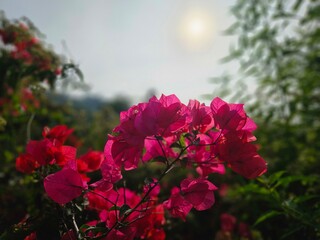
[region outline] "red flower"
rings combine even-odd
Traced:
[[[216,147],[215,143],[220,136],[219,132],[210,131],[206,134],[198,134],[197,137],[199,144],[195,145],[191,145],[187,150],[189,160],[196,163],[198,167],[197,166],[197,171],[201,177],[207,177],[209,174],[214,173],[224,174],[225,170],[224,166],[219,160],[213,153]]]
[[[240,236],[250,240],[252,239],[252,235],[249,227],[246,223],[240,222],[238,226],[238,232]]]
[[[186,219],[187,214],[189,213],[192,208],[192,204],[184,199],[180,194],[180,189],[176,187],[173,187],[171,191],[171,195],[169,199],[163,202],[163,206],[168,210],[173,217],[177,217],[180,218],[185,221]]]
[[[201,178],[198,179],[184,179],[181,183],[180,185],[182,194],[185,200],[192,204],[192,205],[196,210],[200,211],[208,209],[214,204],[215,200],[213,191],[218,189],[218,188],[209,181]]]
[[[262,157],[258,155],[256,147],[250,143],[246,142],[239,138],[236,134],[232,132],[228,132],[228,133],[224,135],[224,139],[218,143],[218,150],[219,158],[223,161],[227,162],[228,166],[230,166],[232,170],[245,177],[250,179],[255,178],[261,175],[267,171],[266,162],[262,158]]]
[[[26,173],[28,174],[33,172],[35,169],[39,167],[39,164],[33,159],[32,155],[25,153],[27,154],[21,154],[18,158],[17,156],[16,163],[16,169],[21,172]]]
[[[154,188],[150,191],[149,195],[152,199],[153,196],[154,198],[157,197],[160,191],[160,187],[159,183],[157,183],[158,180],[154,178],[153,177],[152,182],[145,184],[143,188],[143,192],[146,194],[151,188]]]
[[[119,137],[122,139],[130,145],[134,146],[138,146],[143,145],[144,140],[146,136],[145,135],[140,133],[136,127],[135,124],[136,118],[141,112],[143,108],[144,110],[145,104],[146,103],[140,103],[139,105],[135,106],[133,106],[126,111],[121,112],[120,115],[120,124],[116,127],[114,128],[113,132],[122,137]]]
[[[76,198],[80,196],[82,192],[87,186],[83,182],[81,176],[78,172],[73,169],[67,167],[53,174],[48,175],[44,180],[44,187],[46,192],[51,199],[56,202],[60,204],[65,204]]]
[[[39,165],[53,164],[54,162],[54,155],[53,151],[52,151],[54,147],[52,143],[52,142],[47,139],[44,139],[39,141],[33,140],[29,141],[26,147],[26,151]]]
[[[160,229],[156,228],[152,228],[148,233],[146,237],[146,239],[151,240],[164,240],[166,239],[166,235],[164,230],[161,227]]]
[[[57,146],[63,145],[64,143],[72,132],[73,132],[73,129],[69,129],[66,125],[58,125],[52,128],[45,127],[42,133],[43,137],[49,139]]]
[[[217,97],[212,100],[211,105],[210,104],[215,124],[215,125],[218,129],[225,130],[241,130],[245,125],[247,120],[247,116],[243,108],[243,104],[229,104],[220,99],[220,98]]]
[[[209,107],[202,104],[196,100],[190,100],[188,106],[189,110],[190,108],[190,113],[192,117],[192,121],[190,124],[190,130],[196,130],[200,132],[200,133],[204,133],[206,132],[214,126],[214,122],[212,116],[211,111]]]
[[[164,137],[172,136],[174,134],[185,127],[186,127],[189,114],[186,106],[180,102],[180,100],[174,95],[170,95],[168,96],[162,95],[159,100],[155,97],[151,98],[148,103],[144,105],[144,107],[140,113],[136,116],[135,121],[135,126],[139,131],[143,135],[148,136],[152,136],[156,135]]]
[[[90,172],[95,171],[99,169],[101,164],[104,159],[104,155],[103,152],[89,150],[88,152],[80,157],[77,162],[81,165],[82,172]]]
[[[143,145],[132,145],[127,142],[119,137],[115,137],[109,136],[109,139],[106,144],[104,150],[105,157],[110,161],[114,162],[119,167],[123,166],[125,170],[131,170],[137,168],[142,155],[143,149]]]
[[[37,240],[36,232],[34,232],[24,238],[24,240]]]
[[[121,169],[112,162],[107,159],[105,159],[101,165],[100,170],[101,168],[102,179],[90,185],[91,186],[96,188],[99,190],[104,191],[108,191],[112,189],[113,188],[113,184],[121,179],[122,179]]]
[[[229,214],[225,213],[223,214],[221,214],[220,217],[221,230],[225,232],[233,232],[233,231],[235,227],[236,222],[236,218],[233,216]]]
[[[165,138],[161,139],[163,140],[158,140],[154,138],[150,139],[150,138],[144,140],[145,153],[142,158],[143,162],[146,162],[157,157],[162,157],[171,158],[175,159],[178,155],[177,153],[173,151],[173,149],[169,147],[170,145],[176,141],[176,137],[169,137]]]

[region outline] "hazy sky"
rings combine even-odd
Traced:
[[[92,1],[86,0],[57,0],[53,1],[37,0],[0,0],[0,7],[10,19],[26,16],[46,35],[46,42],[52,44],[56,52],[72,57],[73,61],[79,65],[85,76],[85,80],[92,88],[90,92],[108,98],[120,95],[128,96],[136,103],[144,98],[148,90],[155,89],[158,95],[162,93],[167,94],[175,93],[185,104],[190,99],[198,99],[204,94],[212,93],[214,86],[209,82],[209,78],[219,75],[226,70],[225,66],[219,64],[218,60],[227,55],[230,42],[230,38],[222,36],[221,31],[227,28],[233,21],[229,14],[229,7],[236,1],[228,0],[97,0]],[[63,48],[62,41],[66,42],[68,52]]]

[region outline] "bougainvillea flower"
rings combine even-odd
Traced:
[[[227,196],[229,189],[229,185],[225,183],[224,183],[220,185],[218,191],[219,196],[222,197],[222,198]]]
[[[89,191],[86,195],[88,199],[89,203],[89,208],[95,209],[99,211],[104,210],[102,209],[108,210],[112,207],[116,206],[120,207],[125,204],[129,206],[131,208],[135,207],[140,201],[141,199],[137,194],[129,189],[125,188],[121,188],[116,191],[116,190],[112,189],[106,192],[107,191],[101,191],[96,189]]]
[[[54,159],[51,153],[50,154],[50,150],[53,146],[52,142],[51,141],[47,139],[44,139],[39,141],[33,140],[29,141],[26,147],[26,152],[32,156],[39,165],[53,164]]]
[[[211,108],[215,124],[215,127],[222,130],[241,130],[245,125],[247,120],[247,116],[243,108],[243,104],[229,104],[220,99],[221,98],[215,97],[212,101],[210,106]]]
[[[166,235],[164,230],[161,228],[152,228],[146,235],[146,239],[151,240],[164,240],[166,239]]]
[[[163,204],[161,204],[154,206],[154,204],[150,203],[147,203],[145,209],[141,215],[140,213],[139,219],[135,221],[132,225],[136,228],[136,233],[135,237],[141,239],[153,239],[164,240],[165,238],[165,234],[163,230],[163,225],[165,224],[164,209],[162,205]],[[155,235],[158,234],[160,235]]]
[[[86,193],[86,195],[85,195],[88,200],[89,204],[88,207],[89,209],[93,209],[97,211],[101,211],[105,209],[109,209],[110,207],[114,206],[114,201],[116,201],[116,199],[112,199],[110,198],[110,194],[109,192],[112,191],[111,189],[108,193],[107,191],[103,191],[96,189],[95,189]]]
[[[159,228],[164,225],[166,221],[164,213],[164,208],[162,204],[158,204],[153,210],[152,213],[152,217],[153,225],[158,228]]]
[[[223,174],[225,170],[223,166],[215,155],[216,142],[220,136],[220,132],[213,132],[211,131],[206,134],[197,134],[196,139],[197,137],[197,144],[191,145],[187,150],[188,162],[192,163],[197,165],[197,171],[202,177],[206,177],[211,173],[216,173]],[[189,140],[185,141],[189,144],[191,144]]]
[[[54,146],[54,144],[48,139],[42,139],[44,140],[36,141],[32,140],[28,142],[26,149],[26,152],[31,155],[34,160],[40,165],[55,164],[55,163],[62,167],[71,159],[75,159],[76,153],[76,148],[69,146]]]
[[[194,144],[191,140],[187,139],[185,140],[187,145],[189,146],[187,150],[187,154],[188,158],[193,160],[193,162],[199,162],[206,161],[211,155],[211,150],[212,144],[211,146],[212,141],[211,137],[205,134],[197,134],[196,137],[197,144]]]
[[[39,165],[30,154],[26,153],[24,154],[20,154],[16,159],[16,169],[21,172],[26,173],[28,174],[33,172],[35,169],[39,167]]]
[[[180,189],[176,187],[173,187],[171,191],[171,195],[169,199],[163,202],[163,204],[164,208],[168,210],[171,215],[171,216],[175,217],[180,218],[185,221],[186,219],[187,214],[189,213],[192,208],[192,204],[184,199],[180,194]]]
[[[137,168],[141,158],[142,157],[143,145],[137,145],[139,146],[131,145],[123,139],[116,137],[109,136],[109,140],[107,142],[105,146],[104,151],[105,156],[108,161],[113,161],[116,165],[120,167],[123,166],[125,170],[131,170]]]
[[[90,150],[88,152],[81,156],[77,159],[78,164],[81,165],[81,168],[83,172],[90,172],[98,170],[100,167],[100,166],[104,159],[104,155],[103,152]]]
[[[136,232],[136,228],[135,228],[130,225],[122,228],[121,229],[121,230],[116,229],[112,229],[104,239],[107,240],[133,240],[135,236]]]
[[[42,133],[43,137],[51,140],[55,145],[56,146],[63,145],[65,141],[66,141],[70,134],[72,134],[73,130],[74,129],[70,129],[65,125],[58,125],[54,127],[50,129],[51,128],[46,127],[44,128]]]
[[[265,161],[260,155],[256,154],[255,155],[249,156],[245,158],[240,158],[235,161],[230,162],[229,164],[232,170],[237,173],[249,179],[253,179],[258,177],[265,173],[267,170],[267,166]]]
[[[31,89],[26,87],[21,89],[19,94],[20,96],[20,106],[23,111],[27,111],[27,110],[29,106],[34,106],[32,107],[38,108],[40,107],[40,103],[39,101],[34,95]]]
[[[78,197],[82,194],[82,191],[86,189],[87,186],[83,183],[81,176],[78,172],[69,168],[65,168],[57,172],[49,175],[44,179],[44,187],[46,192],[51,199],[56,202],[60,204],[65,204]]]
[[[153,197],[157,197],[160,191],[160,186],[157,179],[153,178],[152,181],[149,182],[145,184],[143,188],[143,192],[146,194],[149,190],[150,191],[148,195],[149,196],[152,198]],[[152,191],[151,189],[152,187]]]
[[[101,221],[106,223],[106,226],[110,229],[112,229],[107,235],[104,239],[107,240],[114,240],[112,239],[121,240],[133,240],[135,236],[136,232],[136,227],[132,224],[131,224],[127,226],[123,226],[122,228],[118,229],[113,228],[113,227],[117,222],[120,218],[120,214],[119,210],[110,210],[108,211],[104,210],[100,212],[99,216]]]
[[[141,197],[139,196],[133,191],[127,188],[119,188],[118,191],[116,191],[117,196],[116,197],[117,200],[116,203],[117,206],[121,206],[125,204],[129,206],[131,208],[135,207],[141,200]]]
[[[175,159],[178,155],[176,151],[175,153],[171,147],[170,149],[170,145],[176,141],[176,137],[169,137],[165,138],[161,139],[163,140],[151,139],[146,139],[144,143],[145,151],[142,160],[145,162],[158,157],[163,157],[167,159],[171,158]]]
[[[220,160],[227,162],[227,164],[232,170],[245,177],[250,179],[255,178],[261,175],[267,171],[267,167],[266,163],[261,156],[258,155],[256,146],[248,142],[244,142],[238,137],[236,133],[232,132],[228,132],[228,133],[224,135],[224,139],[219,143],[218,148],[218,152]]]
[[[23,239],[25,240],[37,240],[37,236],[36,232],[34,232],[30,234]]]
[[[102,191],[108,191],[112,189],[113,188],[113,184],[122,179],[121,169],[112,162],[107,159],[105,159],[102,163],[100,167],[101,173],[102,175],[102,179],[90,185],[91,186],[96,188]]]
[[[183,104],[180,101],[175,95],[170,95],[168,96],[162,95],[159,100],[155,97],[152,97],[146,105],[144,109],[136,116],[135,121],[135,127],[143,134],[147,136],[152,136],[156,135],[164,137],[170,136],[185,127],[186,127],[187,121],[189,115],[187,107]]]
[[[199,133],[204,133],[206,132],[214,126],[214,123],[210,107],[203,105],[205,104],[200,104],[200,102],[196,100],[190,100],[188,104],[188,108],[190,109],[190,114],[192,118],[192,120],[189,126],[190,131],[195,130],[201,132]]]
[[[256,130],[257,126],[253,120],[251,118],[247,117],[246,123],[241,130],[237,130],[236,133],[240,139],[242,139],[243,142],[252,142],[257,140],[255,136],[254,136],[252,132],[255,130]]]
[[[200,211],[208,209],[214,204],[215,200],[213,191],[218,189],[218,188],[209,181],[201,178],[197,179],[189,179],[189,178],[183,180],[180,185],[182,194],[185,200],[192,204],[192,205],[196,210]]]
[[[115,127],[113,131],[123,139],[130,145],[134,146],[143,144],[144,138],[145,140],[146,135],[139,132],[135,125],[135,122],[136,116],[140,114],[141,112],[145,107],[145,103],[141,103],[136,106],[137,105],[135,105],[130,108],[126,111],[122,111],[120,114],[120,124],[116,127]]]
[[[57,148],[51,148],[55,161],[55,163],[61,167],[63,167],[67,162],[75,160],[76,156],[76,153],[77,149],[71,146],[61,146]]]
[[[220,222],[221,230],[227,232],[233,232],[234,229],[236,225],[236,221],[237,221],[235,217],[227,213],[224,213],[220,215]]]
[[[198,164],[198,167],[196,169],[197,173],[202,177],[204,178],[208,176],[208,175],[212,173],[223,174],[221,175],[225,174],[226,171],[224,165],[221,163],[215,163],[207,162],[209,163],[204,163]]]
[[[252,236],[249,225],[245,223],[241,222],[238,225],[238,230],[239,236],[243,237],[243,238],[251,240],[252,238]]]

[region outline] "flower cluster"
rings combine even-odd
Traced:
[[[44,187],[47,194],[52,200],[61,205],[67,204],[80,196],[87,201],[86,210],[96,212],[98,217],[92,220],[79,229],[75,226],[63,235],[61,239],[74,239],[84,237],[95,237],[103,239],[164,239],[165,209],[171,216],[185,220],[189,212],[193,209],[200,211],[208,209],[215,203],[214,191],[218,189],[209,179],[208,175],[216,173],[225,174],[225,167],[229,167],[235,172],[249,179],[255,178],[266,172],[266,163],[257,152],[257,147],[251,143],[256,139],[252,133],[256,128],[254,121],[248,117],[243,108],[243,104],[229,104],[218,98],[213,99],[209,107],[193,99],[185,106],[175,95],[163,96],[159,98],[153,97],[147,102],[138,104],[120,114],[120,124],[114,128],[113,133],[109,135],[103,152],[91,151],[76,159],[76,148],[63,145],[72,131],[65,126],[57,126],[51,129],[46,128],[43,133],[44,140],[36,141],[30,141],[27,145],[26,152],[18,157],[16,163],[17,169],[25,173],[30,173],[44,166],[56,165],[58,170],[44,177]],[[152,161],[156,161],[163,166],[161,174],[148,178],[139,194],[119,184],[123,171],[133,170]],[[170,197],[158,197],[162,187],[162,180],[170,171],[174,171],[178,167],[188,168],[191,174],[181,181],[180,185],[172,188]],[[99,170],[102,178],[91,180],[87,173]]]
[[[0,62],[2,69],[0,76],[1,80],[0,85],[0,114],[3,116],[7,115],[12,116],[20,115],[28,110],[31,112],[40,106],[39,96],[41,87],[40,83],[45,83],[52,87],[61,73],[61,57],[57,55],[41,41],[39,31],[34,28],[28,21],[16,21],[12,22],[8,20],[0,13],[0,53],[1,57]]]
[[[57,68],[57,59],[50,55],[48,51],[44,51],[43,47],[40,41],[36,36],[36,32],[23,22],[14,23],[10,23],[4,19],[0,19],[3,21],[0,30],[0,37],[4,45],[1,50],[8,53],[12,60],[16,60],[21,62],[26,65],[34,65],[37,73],[50,70],[55,71]]]
[[[232,239],[238,239],[238,238],[242,239],[246,239],[250,240],[253,239],[252,233],[249,227],[246,223],[242,222],[237,223],[237,219],[233,215],[226,213],[224,213],[220,215],[220,230],[216,233],[215,240]]]

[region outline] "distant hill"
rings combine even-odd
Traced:
[[[58,105],[66,105],[66,104],[73,107],[73,108],[80,109],[84,109],[88,111],[93,112],[98,111],[105,107],[109,106],[113,108],[115,111],[119,113],[129,108],[130,104],[130,101],[124,97],[119,97],[109,100],[104,99],[98,96],[89,95],[81,97],[74,97],[66,94],[58,93],[48,93],[47,95],[49,99],[53,104]]]

